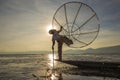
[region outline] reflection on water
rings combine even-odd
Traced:
[[[57,64],[56,60],[55,62],[56,56],[57,55],[49,54],[48,55],[49,60],[48,64],[50,68],[48,70],[47,68],[46,80],[64,80],[62,78],[62,74],[57,72],[57,69],[56,71],[55,67]]]
[[[55,54],[53,59],[53,54],[48,54],[49,62],[48,63],[51,68],[52,68],[57,64],[56,61],[53,60],[56,59],[56,55]]]
[[[48,69],[47,71],[46,80],[63,80],[62,75],[61,73],[58,73],[56,69]]]
[[[74,68],[72,67],[67,65],[67,67],[64,63],[56,62],[58,61],[54,61],[53,56],[54,55],[50,54],[48,55],[49,61],[49,63],[48,63],[51,68],[47,70],[47,76],[46,80],[69,80],[67,79],[72,80],[81,80],[79,79],[84,80],[120,80],[120,79],[116,78],[109,77],[105,76],[107,77],[103,76],[99,76],[102,74],[102,75],[106,75],[108,73],[105,71],[101,71],[103,72],[99,71],[90,69],[92,70],[85,70],[87,69],[83,70],[82,70],[78,68]],[[56,55],[54,57],[56,60]],[[63,67],[58,67],[61,65]],[[54,62],[54,66],[53,64]],[[70,77],[67,77],[68,76]]]
[[[20,55],[16,54],[12,55],[11,53],[10,55],[6,54],[7,55],[3,54],[5,55],[0,55],[0,80],[120,80],[120,77],[113,77],[98,76],[98,74],[108,75],[106,74],[108,73],[113,74],[114,70],[110,72],[108,71],[98,71],[90,69],[91,70],[76,69],[70,65],[65,64],[58,61],[54,61],[54,70],[53,67],[53,58],[52,54],[18,54]],[[92,55],[86,56],[84,54],[84,56],[77,54],[75,55],[74,53],[74,56],[70,54],[66,55],[63,54],[64,59],[78,60],[81,61],[88,59],[88,61],[90,60],[97,61],[98,59],[98,56],[97,57]],[[119,56],[111,56],[110,55],[108,59],[107,57],[109,56],[102,55],[104,56],[99,56],[100,57],[102,57],[102,59],[100,58],[100,60],[109,61],[111,60],[115,62],[116,61],[120,61],[120,60]],[[119,70],[116,74],[116,76],[118,75],[120,76],[120,72]],[[57,58],[56,55],[54,56],[55,60]]]

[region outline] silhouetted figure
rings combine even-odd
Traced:
[[[49,30],[49,34],[52,34],[52,50],[54,50],[55,41],[57,41],[58,45],[58,53],[59,61],[62,61],[62,47],[63,43],[66,43],[69,47],[72,43],[73,44],[72,40],[71,40],[65,36],[61,35],[58,34],[62,31],[62,29],[63,27],[61,25],[60,30],[56,31],[58,30],[53,29]]]

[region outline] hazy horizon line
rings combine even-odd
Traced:
[[[32,50],[30,51],[0,51],[0,53],[20,53],[33,52],[52,52],[52,50]],[[97,48],[88,48],[83,50],[79,48],[74,49],[72,48],[65,50],[62,51],[75,50],[79,50],[84,51],[90,49],[95,49],[93,50],[98,49],[104,48],[113,47],[120,46],[120,45],[113,45],[115,46],[110,46]]]

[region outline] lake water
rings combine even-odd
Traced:
[[[54,70],[53,67],[53,58],[52,54],[0,54],[0,80],[120,80],[120,79],[116,78],[99,76],[90,75],[89,77],[88,75],[74,74],[74,73],[79,71],[79,72],[81,71],[75,68],[77,67],[67,64],[58,61],[54,61]],[[97,61],[120,62],[120,56],[116,55],[109,56],[101,55],[89,55],[71,54],[64,54],[63,56],[63,60],[73,60],[90,61]],[[57,55],[55,55],[56,60],[57,59]]]

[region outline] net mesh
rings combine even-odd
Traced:
[[[93,9],[89,6],[83,3],[79,2],[70,2],[66,3],[59,7],[53,17],[53,21],[52,23],[53,27],[54,27],[59,30],[61,25],[62,27],[63,25],[63,29],[60,33],[60,35],[64,35],[73,41],[74,44],[70,45],[70,47],[79,48],[84,47],[90,44],[94,41],[98,34],[99,30],[99,21],[97,16]]]

